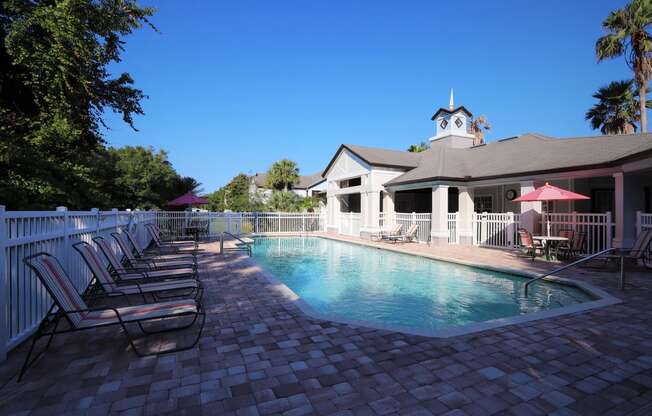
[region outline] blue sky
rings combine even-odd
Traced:
[[[180,2],[169,0],[152,4],[159,10],[152,20],[161,33],[144,28],[128,38],[123,60],[111,68],[115,72],[129,71],[149,98],[143,102],[145,116],[136,118],[137,133],[111,114],[106,138],[110,145],[148,145],[166,150],[179,173],[197,178],[210,193],[241,171],[250,174],[266,170],[276,159],[295,159],[304,175],[323,169],[341,143],[404,149],[433,135],[434,125],[430,118],[437,108],[448,104],[449,88],[454,87],[456,104],[465,106],[476,115],[485,114],[493,125],[488,141],[532,131],[561,137],[594,134],[584,117],[596,89],[613,80],[632,77],[623,59],[596,64],[594,42],[602,35],[601,20],[625,1],[344,1],[204,1]]]

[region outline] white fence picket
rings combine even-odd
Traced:
[[[612,230],[615,225],[612,221],[611,213],[582,213],[572,212],[570,213],[544,213],[542,216],[542,232],[547,233],[548,225],[550,229],[550,235],[558,235],[561,230],[571,230],[575,232],[582,232],[586,234],[585,243],[581,254],[592,254],[612,247]]]
[[[518,229],[520,221],[520,215],[512,213],[473,213],[472,219],[473,225],[473,245],[492,247],[507,248],[515,247],[518,243]]]
[[[59,211],[35,212],[20,212],[0,210],[0,300],[1,311],[0,318],[0,361],[4,358],[6,352],[20,343],[34,331],[51,305],[51,300],[45,289],[22,260],[26,257],[41,252],[48,252],[61,260],[74,285],[80,292],[84,291],[92,278],[80,256],[72,249],[72,244],[81,241],[91,242],[92,238],[99,235],[109,237],[110,233],[129,227],[136,222],[141,224],[154,221],[156,216],[155,212],[139,213],[128,212],[68,211],[62,206]],[[137,226],[134,230],[143,243],[149,243],[149,239],[143,240],[143,226]]]

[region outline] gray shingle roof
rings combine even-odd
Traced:
[[[594,167],[604,165],[645,152],[652,152],[652,134],[599,136],[558,139],[530,133],[521,136],[489,143],[484,145],[466,149],[453,149],[442,143],[434,142],[429,150],[422,152],[419,166],[388,182],[387,185],[393,185],[440,179],[474,180],[516,175]]]
[[[421,154],[397,150],[362,146],[347,144],[342,144],[334,155],[325,169],[324,168],[323,175],[327,172],[333,164],[339,155],[344,149],[348,149],[369,165],[400,168],[414,168],[418,166],[421,158]]]

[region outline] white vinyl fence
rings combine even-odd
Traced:
[[[636,224],[636,233],[637,237],[643,230],[652,229],[652,213],[644,213],[641,211],[637,211]]]
[[[518,245],[518,230],[520,222],[520,215],[512,213],[485,213],[473,213],[472,219],[473,231],[473,245],[503,248],[511,248]]]
[[[402,232],[405,232],[413,224],[418,224],[416,240],[420,243],[427,243],[430,241],[431,219],[431,213],[383,213],[382,211],[379,215],[379,225],[381,230],[389,229],[393,224],[402,224]]]
[[[212,237],[217,237],[220,233],[225,231],[233,234],[252,233],[258,234],[275,233],[296,233],[320,231],[324,230],[325,224],[325,214],[315,213],[268,213],[210,212],[158,212],[157,223],[162,230],[172,236],[187,237],[188,227],[195,227],[202,230],[202,233]]]
[[[548,224],[550,228],[550,235],[559,235],[560,230],[571,230],[577,233],[582,232],[586,234],[585,243],[581,254],[592,254],[612,247],[612,232],[615,225],[612,221],[612,215],[608,212],[603,214],[595,213],[573,213],[546,213],[542,214],[541,228],[543,234],[547,233]]]
[[[356,213],[351,212],[347,213],[339,213],[339,233],[345,235],[358,237],[360,235],[361,217],[361,213]]]
[[[448,213],[447,221],[448,227],[448,244],[458,244],[459,242],[458,213]]]
[[[50,308],[52,303],[45,289],[22,260],[26,257],[41,252],[47,252],[55,256],[60,260],[73,283],[80,292],[84,291],[92,278],[78,253],[72,248],[72,244],[81,241],[90,242],[93,237],[100,235],[106,237],[112,242],[111,234],[129,226],[143,245],[149,244],[149,236],[143,224],[155,221],[156,213],[136,211],[67,211],[63,206],[54,211],[27,212],[23,211],[5,211],[4,207],[0,205],[0,361],[4,360],[7,352],[28,337],[38,326],[42,318]]]

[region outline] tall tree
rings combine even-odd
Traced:
[[[604,134],[631,134],[636,132],[637,128],[636,124],[639,120],[639,107],[634,90],[634,80],[625,80],[623,81],[613,81],[608,85],[599,89],[593,96],[599,101],[586,112],[586,120],[589,120],[593,129],[599,129]]]
[[[169,201],[189,191],[193,191],[200,186],[194,179],[181,177],[174,169],[168,159],[165,151],[155,151],[151,148],[145,148],[141,146],[127,146],[122,148],[109,150],[115,161],[116,171],[115,183],[123,199],[116,202],[117,206],[123,208],[127,207],[148,209],[153,208],[164,208]]]
[[[479,145],[484,143],[484,131],[490,131],[492,127],[491,126],[486,116],[482,115],[475,118],[471,121],[470,126],[471,131],[474,135],[474,145]]]
[[[141,7],[133,0],[0,0],[0,131],[0,200],[8,204],[11,209],[48,208],[61,204],[74,208],[86,209],[111,199],[102,185],[107,173],[98,169],[107,154],[102,136],[103,115],[107,110],[120,113],[124,121],[132,127],[134,115],[143,113],[140,103],[145,94],[133,87],[133,80],[127,72],[114,77],[107,68],[111,63],[119,62],[124,46],[123,38],[147,22],[154,9]]]
[[[299,169],[297,165],[294,161],[287,159],[282,159],[273,164],[267,173],[267,186],[278,190],[282,189],[288,191],[292,185],[299,183]]]
[[[421,143],[410,145],[407,151],[410,152],[419,153],[427,150],[430,148],[429,144],[426,142],[419,142]]]
[[[647,132],[646,95],[649,81],[652,76],[652,39],[647,31],[648,26],[652,25],[652,0],[632,0],[629,4],[610,13],[608,17],[603,21],[602,26],[609,33],[597,40],[595,49],[598,62],[605,59],[618,57],[624,55],[628,65],[633,72],[638,89],[641,130],[643,133]]]
[[[259,211],[263,210],[263,204],[257,196],[250,194],[251,178],[245,174],[241,173],[232,178],[229,183],[213,193],[208,195],[209,205],[209,210],[223,211],[228,210],[240,212],[246,212]]]

